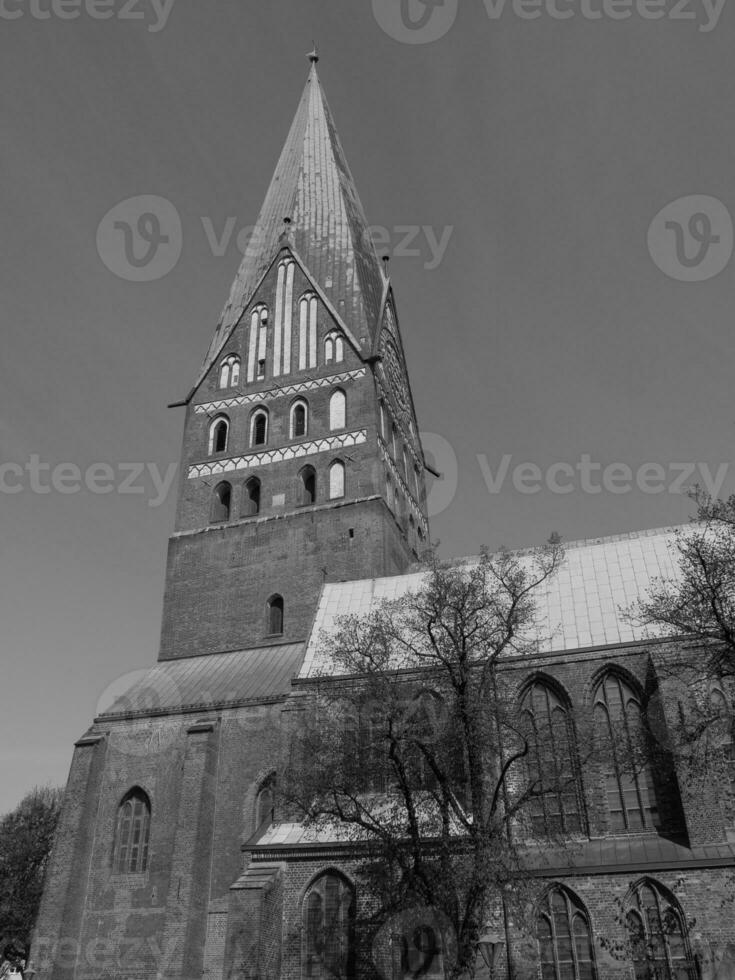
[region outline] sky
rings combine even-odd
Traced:
[[[505,0],[278,0],[0,0],[0,62],[3,77],[0,295],[3,317],[0,375],[0,606],[3,664],[0,814],[11,808],[35,784],[64,784],[73,748],[116,679],[156,661],[167,541],[172,530],[183,413],[166,407],[188,394],[240,261],[238,242],[254,222],[308,73],[307,51],[318,41],[320,76],[381,254],[388,253],[415,402],[427,452],[444,476],[431,489],[432,533],[446,556],[539,544],[554,530],[567,541],[681,523],[692,511],[681,485],[709,479],[720,493],[734,493],[732,387],[735,262],[732,258],[735,9],[706,0]],[[166,221],[137,228],[152,246],[169,235],[158,267],[110,248],[109,228],[127,220],[142,198]]]

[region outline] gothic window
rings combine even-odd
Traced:
[[[229,419],[225,416],[218,416],[212,421],[209,431],[209,454],[221,453],[227,450],[229,427]]]
[[[521,707],[523,727],[529,746],[527,761],[529,785],[534,790],[528,804],[533,833],[539,835],[575,832],[582,829],[580,809],[581,790],[573,725],[568,707],[547,684],[537,680],[529,689],[523,699]]]
[[[279,263],[277,277],[275,316],[273,336],[273,377],[290,373],[291,367],[292,327],[293,313],[293,299],[294,263],[292,259],[287,259]]]
[[[695,980],[697,973],[690,951],[686,927],[680,908],[673,896],[668,896],[661,887],[647,879],[634,889],[632,906],[628,912],[626,919],[636,980]]]
[[[268,340],[268,321],[269,317],[267,307],[259,305],[251,312],[251,320],[248,359],[248,368],[247,377],[248,383],[257,380],[262,380],[265,376]]]
[[[233,354],[224,359],[220,366],[219,388],[226,388],[237,385],[239,381],[240,371],[240,358]]]
[[[558,886],[547,891],[539,909],[537,924],[537,933],[539,942],[542,980],[596,980],[597,976],[589,917],[580,900],[565,888]]]
[[[338,499],[344,497],[345,493],[345,467],[343,462],[339,461],[335,461],[330,465],[329,472],[329,499]]]
[[[242,509],[242,517],[256,516],[260,511],[261,487],[260,481],[254,477],[246,481],[243,488]]]
[[[228,521],[230,517],[232,488],[228,482],[222,482],[215,487],[213,494],[211,513],[211,521],[214,523]]]
[[[714,716],[713,733],[715,746],[720,750],[726,771],[726,776],[733,790],[735,790],[735,742],[733,738],[733,730],[734,726],[732,711],[722,690],[714,687],[710,695],[710,706]]]
[[[607,759],[604,773],[610,828],[613,832],[643,829],[658,826],[658,815],[650,762],[647,751],[641,698],[632,687],[616,674],[608,673],[598,687],[594,699],[595,728],[600,745],[605,747]]]
[[[326,336],[324,347],[325,352],[324,357],[325,363],[331,363],[333,360],[336,364],[342,362],[344,358],[344,341],[338,332],[334,331]]]
[[[314,504],[316,501],[316,472],[312,466],[305,466],[300,471],[298,476],[299,480],[299,504],[303,506]]]
[[[113,866],[116,873],[129,874],[146,872],[148,863],[151,807],[147,796],[141,789],[137,788],[130,791],[123,800],[118,810]]]
[[[273,822],[275,810],[275,774],[271,774],[260,787],[256,797],[255,808],[255,825],[254,830],[257,831]]]
[[[330,430],[343,429],[346,425],[346,396],[344,391],[338,389],[333,392],[330,398],[329,409],[329,416]]]
[[[261,446],[267,444],[268,434],[268,412],[264,409],[259,409],[253,415],[251,421],[251,446]]]
[[[310,980],[345,980],[354,974],[353,926],[354,914],[354,891],[350,884],[341,876],[329,871],[316,879],[305,894],[303,905],[302,959],[303,963],[303,975]]]
[[[295,403],[291,408],[290,417],[290,438],[294,439],[306,436],[308,424],[308,409],[306,401],[300,400]]]
[[[318,304],[316,294],[308,293],[301,298],[299,306],[299,369],[314,368],[317,364],[317,322]]]
[[[269,635],[279,635],[283,633],[284,613],[284,601],[281,595],[274,595],[268,600],[267,607],[267,627]]]
[[[436,776],[424,749],[431,751],[433,746],[438,743],[437,734],[437,727],[443,715],[443,705],[440,697],[435,692],[424,690],[415,696],[409,704],[407,716],[407,734],[408,738],[405,751],[405,761],[407,770],[415,789],[422,790],[431,790],[437,788]]]

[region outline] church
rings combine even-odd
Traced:
[[[418,562],[430,539],[423,455],[391,280],[379,257],[312,57],[308,79],[248,247],[201,368],[186,400],[176,525],[169,542],[159,661],[99,716],[77,740],[29,964],[35,980],[336,980],[343,975],[310,951],[313,909],[358,905],[354,848],[279,819],[277,782],[284,751],[282,734],[299,695],[327,670],[320,640],[343,615],[364,613],[421,585]],[[540,873],[536,937],[524,944],[504,922],[504,948],[492,965],[490,980],[727,980],[735,976],[735,916],[728,898],[735,886],[735,777],[731,753],[721,781],[695,792],[673,773],[662,790],[653,771],[625,779],[616,768],[579,770],[566,817],[583,841],[570,857]],[[573,738],[575,721],[596,712],[625,719],[642,711],[671,643],[645,635],[620,614],[658,577],[676,574],[671,528],[567,544],[564,564],[541,596],[539,639],[534,655],[508,660],[522,698],[556,717]],[[628,959],[609,952],[633,928],[637,936]],[[407,976],[399,968],[382,980]]]

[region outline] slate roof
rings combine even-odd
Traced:
[[[289,241],[359,342],[364,338],[364,354],[370,353],[379,318],[385,286],[383,272],[374,248],[367,221],[316,70],[313,63],[302,97],[256,224],[252,247],[247,249],[216,330],[200,376],[200,380],[216,358],[231,330],[250,301],[254,290],[276,254],[284,231],[284,218],[291,217]]]
[[[207,655],[160,662],[152,668],[138,672],[128,685],[115,693],[113,702],[99,715],[98,719],[169,713],[186,710],[198,710],[268,700],[286,695],[290,688],[290,681],[298,671],[304,651],[304,643],[263,647],[242,651]]]
[[[623,619],[622,610],[644,595],[655,579],[674,579],[678,573],[674,545],[676,528],[665,528],[565,544],[566,557],[562,566],[537,594],[537,619],[532,632],[539,653],[617,644],[645,639],[650,635]],[[308,678],[335,671],[324,655],[322,634],[334,631],[339,616],[367,614],[382,601],[395,599],[419,588],[426,572],[391,577],[329,584],[323,590],[299,677]],[[461,561],[468,565],[479,560],[471,557]]]

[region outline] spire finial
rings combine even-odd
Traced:
[[[313,48],[311,52],[307,56],[312,64],[316,64],[319,60],[319,56],[316,42],[313,40]]]

